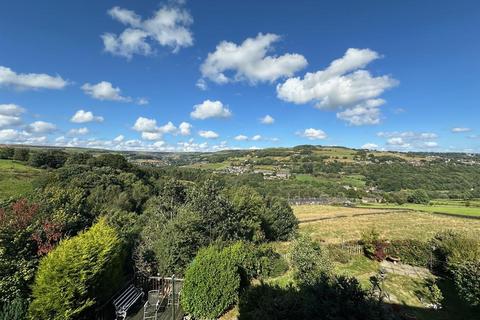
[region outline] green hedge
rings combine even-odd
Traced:
[[[456,287],[460,297],[468,303],[473,306],[480,306],[480,261],[468,261],[456,266],[453,270],[453,276]]]
[[[407,239],[403,240],[392,240],[388,246],[387,251],[388,255],[400,258],[402,263],[403,263],[415,266],[425,267],[429,267],[433,261],[434,258],[431,244],[417,240],[411,239]]]

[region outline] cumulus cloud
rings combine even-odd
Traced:
[[[104,118],[101,116],[96,116],[90,111],[86,111],[82,109],[80,109],[74,114],[70,120],[71,122],[78,123],[97,122],[103,122]]]
[[[320,140],[325,139],[327,138],[327,134],[322,130],[320,129],[308,128],[303,131],[297,132],[297,135],[301,136],[310,140]]]
[[[63,88],[68,85],[68,82],[58,75],[53,76],[46,74],[39,74],[33,73],[23,74],[17,73],[8,67],[0,66],[0,86],[11,87],[15,89],[24,90],[49,89],[57,90]]]
[[[155,12],[151,18],[145,20],[133,11],[116,6],[110,9],[108,13],[111,17],[126,26],[126,29],[118,35],[111,33],[104,33],[101,37],[103,41],[105,51],[115,55],[124,57],[130,60],[135,54],[148,56],[154,52],[153,45],[156,43],[161,46],[170,47],[174,53],[184,47],[188,47],[193,45],[193,35],[189,27],[193,23],[193,19],[188,11],[178,6],[164,6]]]
[[[81,127],[83,128],[74,128],[68,131],[68,135],[72,136],[85,135],[89,133],[89,129],[85,127]]]
[[[385,103],[385,100],[381,99],[371,99],[363,102],[345,110],[337,113],[337,118],[338,118],[347,122],[351,125],[358,126],[379,124],[381,115],[379,107]]]
[[[48,141],[47,137],[43,136],[34,136],[30,133],[26,131],[22,130],[22,131],[14,129],[4,129],[0,131],[0,143],[13,144],[41,145],[46,144]]]
[[[213,131],[209,130],[201,130],[198,132],[199,136],[200,136],[207,139],[215,139],[219,137],[219,134]]]
[[[137,103],[139,105],[147,105],[149,104],[149,100],[145,98],[137,98],[136,104]]]
[[[123,141],[124,141],[125,137],[123,135],[119,135],[113,139],[113,141],[119,143]]]
[[[434,141],[439,137],[436,133],[430,132],[418,132],[408,131],[400,132],[394,131],[396,132],[378,132],[377,135],[378,136],[386,139],[386,145],[391,147],[410,150],[417,149],[421,150],[426,149],[434,148],[438,146],[438,142]]]
[[[262,124],[264,124],[269,125],[274,123],[275,121],[275,120],[272,116],[268,115],[265,116],[260,120]]]
[[[248,137],[244,135],[240,134],[241,135],[236,135],[238,136],[234,137],[235,140],[240,141],[244,141],[248,140]]]
[[[20,125],[22,122],[21,116],[25,111],[23,108],[17,105],[13,104],[0,104],[0,128],[4,128],[14,126]]]
[[[232,115],[231,111],[226,106],[225,107],[221,101],[216,101],[206,100],[200,104],[194,105],[193,110],[189,115],[194,119],[198,119],[202,120],[210,118],[227,118]]]
[[[456,128],[452,128],[451,131],[454,133],[458,133],[469,132],[473,129],[469,128],[463,127],[454,127]]]
[[[374,150],[378,149],[379,146],[377,144],[373,143],[367,143],[363,145],[362,144],[361,149]]]
[[[164,134],[170,134],[175,135],[179,134],[185,136],[191,134],[191,124],[184,122],[181,123],[178,128],[170,121],[164,125],[158,127],[157,120],[143,117],[138,117],[132,129],[141,133],[143,140],[157,141],[162,139]]]
[[[195,85],[199,89],[204,91],[208,89],[208,86],[205,80],[203,79],[198,79]]]
[[[53,124],[48,122],[42,121],[36,121],[28,125],[28,126],[27,130],[32,133],[38,134],[51,133],[57,130],[56,125]]]
[[[369,71],[364,69],[368,64],[381,57],[378,53],[369,49],[361,49],[349,48],[343,57],[335,60],[325,69],[312,73],[306,73],[304,77],[296,77],[290,78],[277,86],[277,96],[282,100],[297,104],[314,103],[317,108],[330,110],[341,109],[346,110],[338,113],[337,117],[354,125],[375,124],[379,122],[379,108],[385,101],[381,99],[377,99],[384,91],[397,85],[398,81],[388,76],[372,76]]]
[[[180,134],[186,136],[191,134],[191,130],[192,126],[191,124],[186,122],[182,122],[179,126],[179,128]]]
[[[81,87],[85,94],[90,96],[95,99],[102,100],[106,100],[124,102],[128,102],[132,100],[130,97],[126,97],[121,95],[121,91],[119,87],[114,87],[110,82],[104,81],[94,84],[86,83]]]
[[[258,135],[254,135],[251,139],[253,141],[258,141],[262,139],[262,136],[257,134]]]
[[[293,76],[298,71],[302,69],[307,65],[307,61],[301,54],[289,53],[280,56],[268,55],[266,54],[274,50],[272,44],[280,40],[280,36],[275,34],[264,34],[260,33],[254,38],[248,38],[239,45],[232,42],[223,41],[218,44],[215,51],[209,54],[201,66],[200,70],[204,79],[208,79],[216,83],[221,84],[227,83],[233,81],[247,81],[252,84],[259,82],[272,82],[280,78]]]

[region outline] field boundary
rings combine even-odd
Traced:
[[[360,206],[356,208],[382,209],[384,210],[386,209],[394,211],[416,212],[420,212],[424,213],[442,215],[452,217],[456,217],[469,219],[480,220],[480,216],[467,215],[450,213],[437,211],[429,211],[420,209],[404,208],[398,208],[378,207],[374,207],[366,205],[367,206]]]

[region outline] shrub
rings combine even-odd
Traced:
[[[400,258],[402,262],[410,265],[424,267],[428,267],[432,265],[433,254],[431,244],[417,240],[413,239],[405,239],[403,240],[392,240],[389,245],[387,251],[389,255]]]
[[[0,159],[12,159],[14,155],[14,148],[8,147],[1,147],[0,150]]]
[[[329,257],[329,254],[327,249],[311,239],[306,236],[300,236],[294,241],[290,255],[292,264],[295,269],[295,279],[299,284],[306,285],[313,285],[319,280],[322,275],[330,275],[333,267]]]
[[[434,252],[437,264],[443,271],[452,272],[454,271],[456,265],[460,265],[467,261],[475,261],[480,260],[480,240],[456,231],[445,231],[436,234],[432,241],[432,245],[435,249]]]
[[[68,319],[89,318],[93,306],[108,299],[122,283],[122,253],[121,242],[114,229],[107,224],[104,218],[88,230],[72,238],[62,241],[58,246],[40,261],[32,291],[33,300],[29,309],[30,317],[36,319],[54,319],[63,320]]]
[[[13,160],[25,162],[26,161],[28,161],[29,157],[30,150],[29,149],[21,148],[16,148],[14,149]]]
[[[407,200],[409,203],[420,204],[429,204],[430,200],[430,198],[426,191],[422,190],[415,190],[408,196]]]
[[[469,304],[473,306],[480,306],[480,259],[475,261],[467,261],[463,263],[456,266],[454,272],[454,281],[458,292],[461,298]]]
[[[26,319],[28,307],[27,301],[24,300],[19,298],[17,298],[12,301],[8,303],[3,304],[3,306],[0,305],[0,320],[22,320]]]
[[[387,245],[385,241],[381,239],[380,234],[373,228],[368,231],[362,234],[361,244],[363,245],[365,255],[369,258],[379,261],[383,261],[386,256],[386,251]]]
[[[294,214],[292,209],[286,200],[279,198],[267,198],[267,207],[263,216],[263,220],[264,228],[267,239],[275,241],[285,241],[289,239],[298,227],[298,221]]]
[[[231,256],[229,249],[220,249],[214,245],[200,250],[195,258],[186,271],[184,284],[182,289],[181,304],[185,311],[198,318],[205,318],[209,319],[216,318],[223,314],[226,310],[237,302],[240,288],[240,278],[239,269],[236,263],[235,258]]]

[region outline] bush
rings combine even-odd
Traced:
[[[92,307],[96,304],[106,301],[122,284],[122,253],[121,242],[114,229],[107,224],[104,218],[88,230],[72,238],[62,241],[57,247],[41,260],[39,266],[32,289],[33,300],[29,309],[29,314],[31,318],[42,320],[52,319],[59,320],[86,318],[91,318]]]
[[[292,265],[295,269],[294,279],[300,284],[305,285],[313,285],[324,275],[330,275],[333,268],[333,266],[330,260],[328,250],[317,242],[314,241],[306,236],[299,236],[294,242],[290,253]]]
[[[292,209],[286,200],[279,198],[267,198],[267,207],[262,217],[266,238],[273,241],[286,241],[291,237],[298,227],[298,221],[294,214]]]
[[[0,159],[12,159],[14,155],[14,148],[8,147],[1,147],[0,150]]]
[[[420,204],[429,204],[430,200],[430,198],[426,191],[422,190],[416,190],[408,196],[407,200],[409,203]]]
[[[13,160],[25,162],[26,161],[28,161],[29,157],[29,153],[30,153],[29,149],[21,148],[16,148],[14,149]]]
[[[370,230],[362,234],[361,244],[363,245],[365,255],[369,258],[378,261],[383,261],[386,257],[386,251],[387,245],[385,241],[381,239],[380,234],[374,229]]]
[[[472,306],[480,306],[480,259],[475,261],[467,261],[463,263],[456,266],[454,273],[454,281],[458,292],[461,298],[465,301]]]
[[[214,245],[200,250],[195,258],[186,271],[184,284],[182,289],[181,304],[185,311],[198,318],[205,318],[210,319],[217,318],[237,302],[240,288],[240,278],[239,269],[236,263],[236,258],[231,256],[230,249],[220,249]]]
[[[31,166],[41,168],[51,168],[56,169],[62,167],[65,163],[67,159],[67,155],[64,151],[58,150],[48,150],[46,151],[40,151],[34,152],[30,155],[29,162]]]
[[[413,239],[407,239],[403,240],[392,240],[389,245],[387,251],[390,256],[399,257],[402,262],[410,265],[424,267],[428,267],[432,265],[433,259],[433,254],[431,244],[417,240]]]
[[[480,240],[459,232],[450,230],[438,233],[435,236],[432,240],[432,246],[435,248],[434,253],[437,266],[443,271],[452,273],[457,265],[461,265],[466,261],[476,261],[480,260]]]
[[[0,320],[22,320],[26,319],[27,315],[28,305],[27,301],[24,300],[19,298],[17,298],[12,301],[9,303],[2,304],[4,305],[0,307]]]

